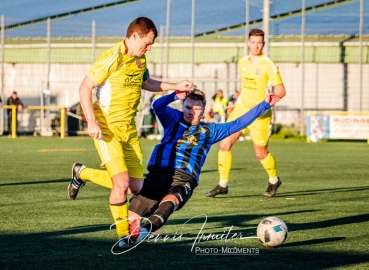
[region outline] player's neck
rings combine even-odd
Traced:
[[[258,59],[263,55],[261,54],[257,55],[251,54],[250,58],[250,62],[253,63],[257,61],[258,61]]]
[[[131,39],[127,38],[122,42],[124,42],[126,50],[125,49],[125,54],[130,57],[134,57],[133,52],[133,51],[128,48],[131,48],[132,44],[131,46],[130,40]]]

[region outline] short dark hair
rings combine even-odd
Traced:
[[[157,29],[153,21],[150,19],[146,17],[138,17],[130,23],[129,27],[128,25],[127,33],[126,37],[128,38],[135,32],[137,32],[140,37],[146,36],[151,30],[154,34],[155,38],[157,37],[158,33]]]
[[[250,30],[249,34],[249,38],[252,36],[262,36],[264,40],[264,32],[260,29],[253,29],[251,30]]]
[[[201,101],[203,105],[203,108],[205,108],[206,104],[206,98],[205,93],[198,89],[194,89],[188,94],[184,100],[184,101],[188,99],[194,100],[197,101]]]

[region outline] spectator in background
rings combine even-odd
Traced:
[[[214,122],[218,124],[219,123],[224,123],[226,119],[226,108],[228,105],[228,98],[224,97],[223,92],[222,90],[218,90],[216,94],[213,98],[214,101],[212,109],[214,114]]]
[[[229,104],[231,105],[235,105],[236,102],[239,96],[240,95],[238,90],[236,90],[233,95],[230,96],[229,100]]]
[[[23,103],[22,102],[17,95],[17,91],[13,91],[11,96],[7,99],[7,105],[15,105],[16,107],[15,122],[16,120],[16,131],[17,133],[18,123],[17,116],[18,112],[22,112],[23,107]],[[12,110],[10,107],[8,110],[8,127],[9,135],[13,134],[12,133]]]

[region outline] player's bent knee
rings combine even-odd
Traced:
[[[125,175],[124,173],[119,173],[121,174],[114,175],[112,178],[112,189],[114,190],[127,191],[129,186],[129,180]]]
[[[219,148],[221,152],[222,151],[225,152],[230,151],[232,145],[230,143],[226,142],[222,142],[219,144]]]
[[[224,140],[220,142],[219,147],[220,151],[226,152],[231,150],[233,143],[231,140]]]
[[[255,151],[255,155],[259,160],[263,160],[264,159],[268,156],[268,151]]]
[[[163,198],[161,202],[168,201],[172,201],[175,205],[175,209],[178,206],[179,202],[179,200],[177,196],[173,194],[168,194],[170,195],[167,195]]]

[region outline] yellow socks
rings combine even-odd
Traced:
[[[117,235],[118,235],[118,239],[124,236],[130,235],[129,231],[128,212],[128,205],[127,201],[124,202],[119,204],[115,204],[113,205],[109,204],[113,219],[115,223]]]
[[[227,185],[229,178],[231,168],[232,164],[232,152],[230,151],[225,152],[221,151],[219,151],[218,154],[218,164],[219,180],[220,178],[219,184],[223,187],[227,187]]]
[[[270,154],[272,153],[268,153],[267,157],[260,161],[263,167],[269,176],[269,183],[270,181],[273,185],[273,182],[275,182],[274,185],[278,180],[277,176],[276,163],[274,157]]]
[[[90,181],[94,183],[110,189],[112,189],[112,182],[111,177],[108,172],[109,171],[93,169],[89,168],[86,168],[82,170],[80,174],[80,178],[84,181]]]

